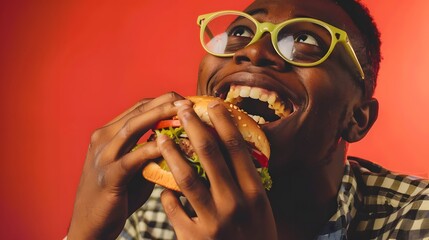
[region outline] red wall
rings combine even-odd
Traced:
[[[194,94],[198,63],[203,53],[199,45],[196,18],[198,14],[226,8],[240,9],[246,3],[232,3],[228,0],[203,2],[196,0],[170,1],[170,5],[152,0],[139,1],[131,0],[121,4],[116,1],[29,1],[0,1],[0,82],[1,138],[0,151],[3,158],[0,162],[0,231],[3,239],[59,239],[65,234],[72,209],[74,195],[91,132],[141,98],[155,96],[167,91],[174,90],[184,95]],[[429,103],[429,74],[425,72],[429,62],[429,49],[425,41],[429,38],[429,29],[425,24],[429,2],[422,0],[405,1],[395,0],[384,1],[367,0],[382,31],[384,61],[381,68],[379,86],[376,95],[381,105],[379,121],[365,140],[351,147],[351,153],[370,159],[393,169],[422,175],[429,173],[429,166],[426,159],[429,133],[429,114],[426,110]]]

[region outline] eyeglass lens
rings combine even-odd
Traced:
[[[292,62],[303,63],[313,63],[323,58],[327,53],[332,43],[332,38],[330,32],[324,27],[318,24],[307,21],[301,21],[281,25],[280,31],[274,31],[271,36],[273,40],[274,46],[282,57]],[[227,14],[225,15],[220,15],[210,20],[207,24],[204,30],[204,40],[205,48],[210,52],[214,54],[232,54],[248,45],[256,35],[257,27],[253,21],[237,14]]]

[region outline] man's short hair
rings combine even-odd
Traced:
[[[380,47],[381,46],[380,33],[367,7],[362,4],[360,0],[334,0],[349,16],[357,27],[361,34],[362,41],[362,47],[358,48],[356,53],[359,59],[365,58],[361,63],[365,74],[365,89],[364,98],[370,98],[374,95],[381,58]]]

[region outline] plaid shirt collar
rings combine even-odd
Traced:
[[[337,200],[338,205],[338,209],[330,219],[321,232],[317,238],[318,240],[333,239],[347,239],[347,230],[352,220],[355,216],[357,211],[357,206],[361,200],[357,191],[357,182],[352,170],[350,164],[348,160],[346,160],[344,174],[341,185],[339,189]]]

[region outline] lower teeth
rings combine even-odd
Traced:
[[[248,114],[255,122],[259,124],[264,124],[269,122],[265,121],[265,119],[261,116]]]

